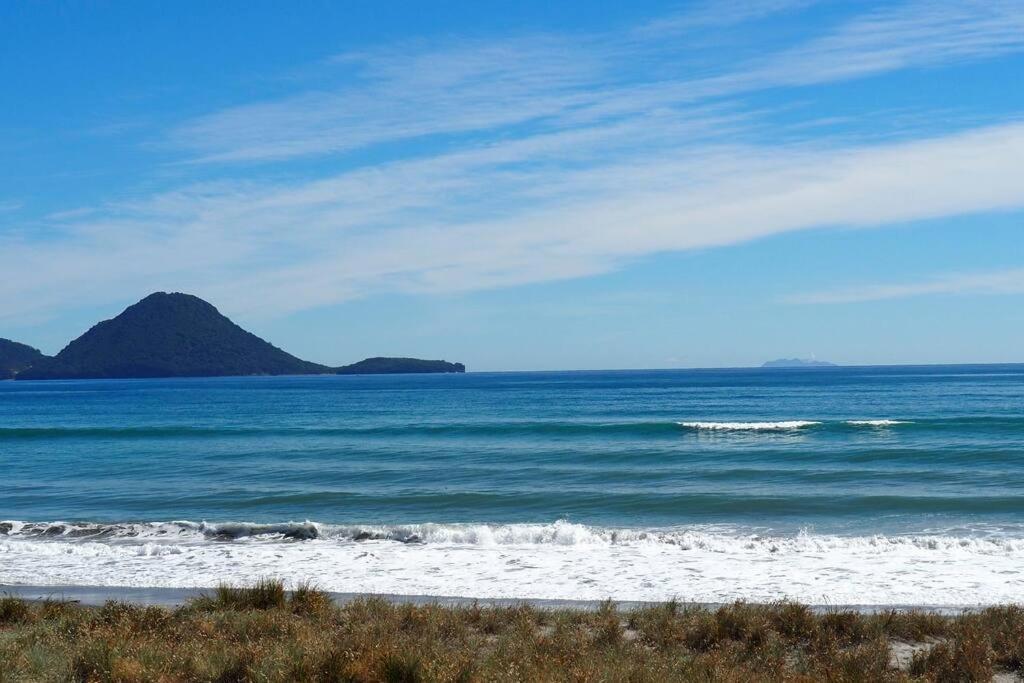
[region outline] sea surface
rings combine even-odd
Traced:
[[[433,375],[0,382],[0,521],[0,585],[198,587],[275,576],[336,591],[502,598],[724,601],[791,598],[816,603],[965,605],[1024,600],[1024,365],[799,369],[511,373]]]

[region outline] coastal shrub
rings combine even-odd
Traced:
[[[144,666],[139,660],[131,657],[119,657],[113,660],[111,669],[110,680],[120,683],[132,683],[139,681],[151,680],[155,677],[149,675]]]
[[[76,603],[47,598],[39,604],[38,611],[38,618],[45,621],[80,621],[84,614],[84,610]]]
[[[394,606],[385,599],[377,597],[360,597],[344,605],[344,614],[347,621],[353,624],[374,625],[380,625],[387,624],[389,629],[396,629]]]
[[[888,642],[885,638],[879,637],[854,646],[827,650],[818,654],[814,659],[815,665],[812,676],[818,680],[840,681],[852,683],[873,683],[877,681],[900,680],[898,674],[890,669],[890,651]]]
[[[814,637],[817,629],[817,622],[814,614],[808,606],[794,602],[784,601],[772,606],[769,617],[773,629],[790,642],[809,641]]]
[[[928,650],[917,653],[912,660],[910,666],[910,673],[938,683],[950,683],[990,681],[993,677],[995,657],[988,634],[980,626],[977,620],[969,619],[960,624],[952,639],[938,643]]]
[[[53,647],[54,643],[48,639],[43,641],[26,644],[20,644],[16,654],[19,661],[19,673],[23,674],[17,679],[13,678],[9,680],[30,681],[66,681],[71,680],[71,662],[67,652],[57,650]],[[6,681],[2,674],[5,668],[2,664],[5,660],[5,653],[0,653],[0,681]]]
[[[919,642],[931,638],[938,638],[948,635],[950,626],[950,619],[938,613],[915,610],[906,611],[886,610],[867,617],[869,629],[906,642]]]
[[[728,641],[743,641],[756,647],[767,640],[771,630],[771,626],[765,607],[742,602],[738,602],[719,608],[715,614],[715,627],[717,632],[714,637],[717,642]]]
[[[72,679],[84,683],[90,683],[96,680],[106,681],[111,679],[118,653],[114,645],[106,640],[90,640],[76,649],[72,663]]]
[[[31,615],[31,611],[27,603],[22,599],[11,596],[0,597],[0,626],[28,621]]]
[[[423,672],[423,667],[418,656],[411,654],[398,655],[393,653],[383,659],[381,673],[382,680],[388,683],[420,683],[425,680]]]
[[[628,618],[628,624],[631,629],[635,630],[640,641],[647,645],[662,649],[674,647],[683,642],[685,633],[680,615],[679,605],[675,600],[661,605],[639,608],[632,611]]]
[[[595,618],[592,627],[593,637],[593,643],[599,647],[615,646],[621,643],[623,638],[623,628],[622,621],[617,609],[611,600],[607,600],[601,603],[595,614]]]
[[[153,606],[140,606],[118,601],[108,601],[99,610],[97,614],[98,621],[108,626],[122,628],[136,634],[146,632],[153,633],[163,630],[171,620],[171,613],[164,609]]]
[[[785,678],[785,673],[790,664],[790,656],[792,649],[782,636],[775,632],[756,628],[756,637],[752,639],[733,641],[724,646],[723,652],[729,655],[731,661],[735,667],[759,672],[762,680],[781,680]]]
[[[275,579],[265,578],[257,581],[253,586],[241,587],[221,583],[215,590],[213,596],[203,596],[192,603],[196,608],[210,610],[265,610],[284,607],[288,603],[283,581]]]
[[[493,608],[477,608],[474,620],[475,625],[483,633],[489,635],[496,635],[505,628],[506,624],[502,613],[499,609]]]
[[[325,592],[318,589],[311,583],[304,582],[297,585],[289,598],[289,606],[293,613],[306,616],[325,616],[333,611],[334,605],[330,596]]]
[[[315,670],[313,675],[306,677],[296,670],[290,671],[290,678],[297,681],[302,680],[309,680],[321,683],[352,683],[357,680],[350,675],[349,667],[351,656],[343,650],[335,648],[322,653],[315,663]]]
[[[212,678],[213,683],[247,683],[252,679],[251,674],[251,670],[253,659],[251,652],[244,650],[240,652],[233,652],[229,654],[221,660],[219,669]]]
[[[818,617],[818,626],[819,638],[826,640],[834,640],[843,645],[850,645],[864,642],[870,639],[873,635],[867,621],[863,615],[850,611],[831,610]]]
[[[871,615],[837,611],[819,613],[797,603],[758,604],[736,603],[716,609],[670,603],[621,612],[610,602],[591,610],[543,610],[524,605],[447,607],[436,604],[397,604],[369,597],[338,606],[325,594],[308,585],[287,593],[236,590],[204,596],[176,610],[111,602],[94,609],[67,603],[25,603],[17,618],[0,627],[0,681],[168,681],[375,683],[386,681],[474,682],[565,681],[679,682],[683,681],[878,682],[989,680],[997,670],[1020,670],[1024,624],[1024,608],[1002,607],[956,616],[894,612]],[[893,639],[914,643],[918,653],[910,660],[891,660]]]
[[[291,614],[287,609],[275,610],[260,609],[221,613],[217,618],[218,628],[230,639],[239,643],[248,643],[266,640],[285,640],[297,637],[301,634],[307,622],[303,619]],[[329,628],[328,624],[321,625]]]
[[[995,653],[995,662],[1000,666],[1009,670],[1019,672],[1024,671],[1024,607],[1016,605],[987,608],[976,617],[980,627],[991,634],[993,649]]]
[[[688,614],[683,625],[683,641],[686,647],[694,651],[703,652],[713,649],[720,642],[720,631],[718,623],[714,614],[703,610],[699,610]]]

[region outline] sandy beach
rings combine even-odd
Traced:
[[[72,602],[86,606],[100,606],[110,601],[123,602],[141,606],[180,607],[192,600],[215,591],[216,587],[176,588],[156,587],[45,585],[0,585],[0,594],[37,602],[49,600]],[[397,605],[436,605],[444,607],[464,607],[474,605],[502,608],[524,606],[538,609],[591,611],[599,609],[610,601],[565,599],[505,598],[441,595],[428,595],[323,591],[335,604],[342,606],[357,600],[378,599]],[[994,605],[971,604],[957,605],[933,604],[848,604],[820,603],[806,605],[813,613],[825,613],[837,610],[869,615],[894,611],[907,612],[923,612],[947,616],[981,611]],[[656,601],[625,601],[611,600],[617,609],[624,611],[654,607],[665,603]],[[715,610],[734,603],[683,601],[690,607]]]

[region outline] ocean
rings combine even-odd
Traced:
[[[492,598],[722,601],[796,599],[816,604],[971,605],[1024,600],[1024,366],[961,366],[501,373],[403,376],[328,376],[26,382],[0,382],[0,520],[0,585],[200,587],[272,576],[294,583],[308,579],[331,591]]]

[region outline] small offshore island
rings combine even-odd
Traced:
[[[100,322],[69,344],[55,356],[46,356],[33,347],[0,338],[0,379],[33,380],[106,379],[280,375],[439,373],[464,373],[466,367],[461,363],[411,358],[371,358],[346,366],[332,367],[299,359],[238,326],[206,301],[188,294],[157,292],[146,297],[112,319]]]
[[[788,369],[803,368],[838,367],[835,363],[813,359],[787,358],[772,360],[762,364],[761,368],[784,368]]]

